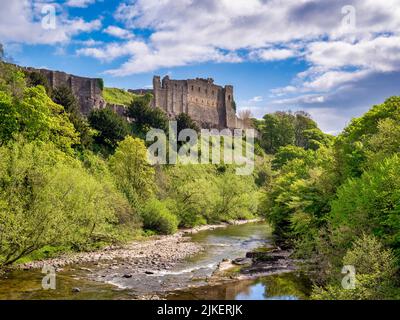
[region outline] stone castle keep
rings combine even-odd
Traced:
[[[175,119],[180,113],[186,113],[203,128],[213,128],[221,130],[225,128],[234,129],[245,129],[243,122],[237,117],[233,107],[234,99],[232,86],[221,86],[215,85],[213,79],[172,80],[167,76],[161,81],[160,77],[155,76],[153,80],[153,90],[143,89],[128,91],[138,94],[152,93],[153,97],[152,106],[162,109],[167,114],[170,119]],[[125,106],[107,104],[102,95],[102,79],[80,77],[62,72],[43,69],[25,68],[25,70],[32,72],[38,72],[46,76],[50,86],[54,88],[62,86],[66,86],[70,88],[78,100],[80,105],[81,113],[87,116],[92,110],[110,107],[116,112],[121,115],[125,115]]]
[[[228,86],[222,87],[214,84],[214,79],[206,79],[172,80],[166,75],[161,82],[160,77],[155,76],[153,80],[153,96],[154,94],[153,106],[160,108],[166,112],[168,116],[172,119],[182,113],[186,113],[203,128],[210,128],[222,129],[226,128],[235,129],[244,129],[242,121],[236,117],[236,113],[233,107],[234,99],[232,86]]]

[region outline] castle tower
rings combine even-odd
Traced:
[[[233,108],[234,99],[233,90],[233,86],[229,85],[228,85],[224,87],[225,101],[225,105],[226,123],[226,127],[229,128],[235,128],[236,126],[236,113],[234,109]]]

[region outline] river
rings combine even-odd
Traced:
[[[195,256],[167,271],[162,271],[147,275],[134,275],[130,278],[112,277],[105,280],[99,277],[100,272],[86,271],[94,269],[92,265],[78,266],[70,266],[57,274],[56,289],[46,291],[42,289],[41,283],[43,276],[40,270],[22,271],[13,271],[0,278],[0,299],[133,299],[139,296],[145,296],[150,298],[154,295],[171,300],[192,299],[260,300],[277,299],[286,300],[307,298],[309,291],[308,281],[302,276],[296,273],[288,273],[263,277],[251,280],[232,281],[222,284],[210,285],[208,280],[222,260],[244,257],[247,252],[270,244],[272,239],[270,227],[264,223],[253,223],[200,232],[191,236],[193,242],[199,243],[205,247],[204,252]],[[79,288],[79,292],[73,292],[73,288]]]

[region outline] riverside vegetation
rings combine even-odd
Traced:
[[[278,112],[252,122],[260,134],[256,144],[256,166],[253,175],[245,177],[235,175],[235,168],[231,165],[204,165],[150,166],[147,161],[145,135],[152,128],[167,128],[167,119],[163,112],[149,107],[150,96],[133,96],[127,107],[127,115],[137,121],[130,123],[108,109],[93,111],[87,119],[81,116],[76,100],[68,88],[61,87],[52,90],[45,79],[36,73],[26,74],[14,66],[0,62],[0,267],[37,259],[53,257],[67,251],[87,251],[115,243],[123,243],[139,237],[156,234],[174,234],[179,227],[191,227],[210,223],[263,216],[271,223],[280,245],[295,248],[295,256],[307,262],[304,266],[314,283],[313,299],[395,299],[399,297],[398,276],[400,233],[400,97],[394,97],[373,108],[360,118],[355,119],[337,138],[324,134],[306,112]],[[341,288],[341,268],[345,265],[355,265],[357,283],[355,291]],[[182,115],[177,118],[178,127],[198,129],[188,116]]]

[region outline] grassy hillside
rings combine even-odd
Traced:
[[[128,105],[130,104],[133,99],[136,95],[133,94],[122,89],[114,88],[104,88],[103,92],[103,96],[106,101],[107,102],[111,104]]]

